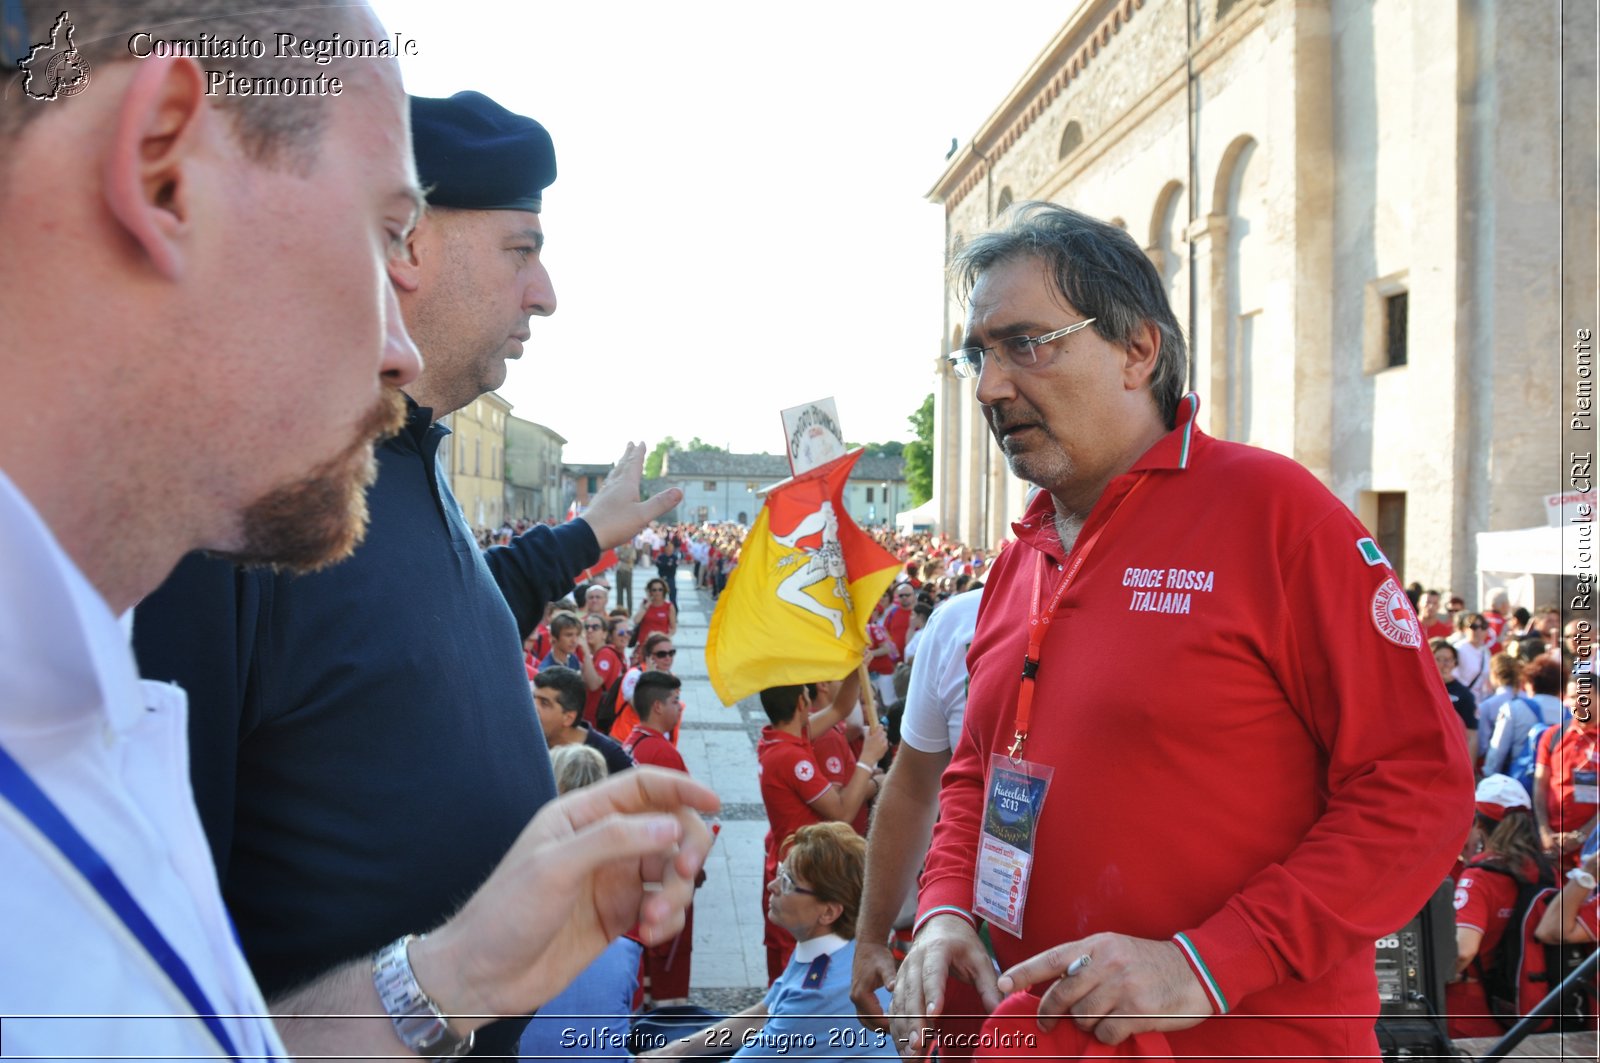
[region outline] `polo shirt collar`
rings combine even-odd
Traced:
[[[1196,393],[1190,392],[1179,401],[1174,428],[1155,442],[1124,475],[1153,470],[1184,471],[1191,465],[1197,451],[1208,439],[1195,423],[1200,401]],[[1018,540],[1053,556],[1059,552],[1059,541],[1055,536],[1054,521],[1055,513],[1053,500],[1049,492],[1040,489],[1027,507],[1022,519],[1011,525],[1013,533]],[[1123,477],[1117,477],[1111,483],[1116,484]],[[1050,543],[1056,544],[1053,549],[1047,548]],[[1108,485],[1107,494],[1113,489]]]
[[[1198,442],[1205,438],[1196,423],[1200,400],[1196,393],[1190,392],[1180,399],[1176,413],[1174,428],[1149,448],[1129,471],[1135,472],[1153,469],[1183,470],[1188,468]]]
[[[763,738],[769,741],[778,742],[785,742],[806,747],[811,745],[809,739],[802,735],[797,735],[784,731],[774,725],[768,724],[763,729]]]
[[[405,400],[407,414],[405,424],[394,439],[398,441],[407,440],[419,451],[427,451],[431,447],[436,449],[439,441],[445,436],[452,434],[447,426],[435,423],[432,408],[419,406],[412,397],[407,394]]]
[[[822,955],[830,955],[849,943],[849,940],[836,934],[826,933],[797,943],[793,952],[793,960],[807,965]]]

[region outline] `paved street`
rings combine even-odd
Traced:
[[[685,707],[679,748],[693,777],[712,787],[723,800],[722,828],[707,868],[707,880],[697,895],[691,990],[692,1002],[720,1011],[736,1010],[760,999],[767,985],[762,932],[761,871],[767,823],[759,791],[755,743],[766,718],[755,696],[725,708],[711,689],[705,661],[706,640],[713,602],[710,595],[694,588],[692,563],[678,569],[679,627],[674,642],[678,650],[674,671],[683,681],[682,699]],[[641,565],[635,569],[635,601],[644,601],[644,584],[655,572]]]

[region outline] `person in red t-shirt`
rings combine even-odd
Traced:
[[[851,725],[849,718],[859,698],[860,682],[858,669],[842,680],[806,684],[807,693],[812,705],[807,728],[819,765],[832,783],[842,790],[849,784],[853,776],[863,733],[859,725]],[[865,838],[867,831],[871,804],[870,800],[863,804],[851,821],[851,826]]]
[[[647,600],[632,619],[637,643],[642,647],[650,634],[661,633],[670,636],[675,635],[677,626],[677,609],[668,599],[668,586],[665,580],[653,577],[647,584]]]
[[[632,729],[623,747],[637,765],[652,765],[688,774],[683,757],[666,736],[677,729],[682,710],[679,694],[681,681],[670,673],[655,671],[641,675],[634,691],[634,705],[643,718]],[[683,928],[675,938],[645,949],[642,964],[648,1007],[688,1003],[693,935],[693,904],[686,909]]]
[[[1454,631],[1450,617],[1441,612],[1441,593],[1437,590],[1425,590],[1421,598],[1418,614],[1419,622],[1422,626],[1424,640],[1430,640],[1434,638],[1448,638]]]
[[[524,641],[525,662],[536,670],[541,660],[551,651],[553,640],[548,625],[558,606],[556,602],[548,602],[545,607],[542,619],[535,629]]]
[[[848,785],[839,789],[819,767],[808,733],[811,702],[803,686],[789,685],[765,689],[759,696],[771,724],[763,730],[757,747],[761,792],[770,828],[765,840],[763,899],[781,858],[778,841],[789,837],[804,825],[828,821],[850,821],[869,797],[875,795],[879,786],[873,766],[887,752],[887,737],[881,725],[866,732],[862,760],[853,765]],[[794,946],[793,936],[766,917],[766,904],[762,904],[770,984],[784,970]]]
[[[916,590],[908,583],[904,582],[893,588],[893,603],[885,613],[883,619],[884,627],[897,649],[898,653],[897,661],[905,659],[905,651],[916,598]]]
[[[1534,777],[1533,804],[1545,850],[1557,858],[1559,866],[1566,868],[1576,867],[1583,842],[1596,827],[1600,803],[1600,739],[1593,713],[1591,709],[1584,720],[1576,715],[1562,730],[1553,729],[1540,738]]]
[[[1509,594],[1502,588],[1493,588],[1490,592],[1489,608],[1482,614],[1489,625],[1488,638],[1490,655],[1503,651],[1502,636],[1506,628],[1510,607]]]
[[[582,718],[587,725],[594,726],[597,705],[609,688],[620,680],[627,667],[622,651],[614,645],[617,640],[615,628],[629,629],[627,621],[586,613],[582,618],[583,638],[579,645],[581,673],[586,689],[586,697]]]
[[[1513,912],[1520,882],[1553,882],[1553,873],[1540,851],[1538,832],[1531,814],[1531,799],[1522,785],[1505,775],[1490,775],[1477,786],[1475,832],[1483,833],[1482,851],[1470,860],[1458,879],[1454,897],[1457,951],[1453,977],[1446,989],[1446,1010],[1450,1037],[1492,1037],[1505,1033],[1505,1025],[1491,1015],[1482,984]]]
[[[866,666],[881,704],[887,705],[894,701],[893,676],[895,666],[902,657],[900,650],[890,636],[883,622],[883,613],[879,613],[867,625],[868,648]]]

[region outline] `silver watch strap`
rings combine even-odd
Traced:
[[[374,958],[373,969],[374,984],[383,1007],[390,1017],[397,1035],[405,1046],[424,1058],[451,1059],[461,1057],[472,1048],[474,1037],[470,1031],[464,1038],[455,1034],[448,1025],[448,1018],[427,995],[416,980],[409,961],[409,946],[415,940],[422,940],[414,935],[406,935],[384,947]]]

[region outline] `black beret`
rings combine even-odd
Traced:
[[[541,211],[541,192],[557,178],[553,142],[544,127],[534,120],[511,112],[481,93],[465,90],[447,98],[409,97],[416,169],[430,205],[457,209]]]

